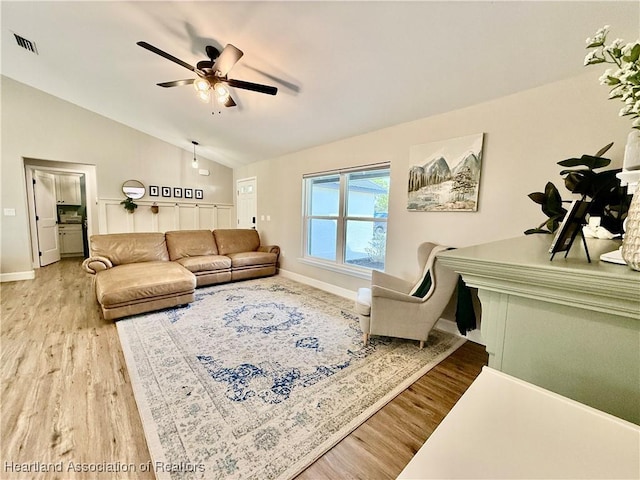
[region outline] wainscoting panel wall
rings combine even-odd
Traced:
[[[152,201],[136,201],[138,207],[132,215],[126,211],[117,199],[99,199],[98,206],[100,215],[99,228],[99,233],[163,232],[171,230],[179,230],[229,228],[234,228],[234,206],[228,204],[155,202],[158,207],[158,213],[151,212]]]

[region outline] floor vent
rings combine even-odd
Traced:
[[[35,42],[29,40],[15,33],[14,32],[14,36],[19,46],[26,49],[27,50],[36,54],[38,54],[38,53]]]

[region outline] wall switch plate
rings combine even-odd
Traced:
[[[263,221],[265,220],[265,216],[263,215],[262,214],[260,218],[262,222]]]
[[[14,208],[4,208],[4,216],[15,216],[16,214],[16,212]]]
[[[270,215],[267,215],[266,218],[267,221],[271,221],[271,219]]]

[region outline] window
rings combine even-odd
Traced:
[[[388,164],[372,167],[314,175],[305,177],[304,240],[304,257],[338,265],[344,265],[366,269],[384,269],[388,212],[388,197],[390,180]]]

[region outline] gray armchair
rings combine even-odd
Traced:
[[[371,288],[360,288],[356,301],[356,312],[359,314],[364,343],[367,344],[370,335],[378,335],[418,340],[422,349],[431,329],[439,319],[455,293],[459,274],[437,262],[436,254],[447,249],[427,241],[418,247],[418,260],[422,273],[417,282],[411,282],[374,270],[372,273]]]

